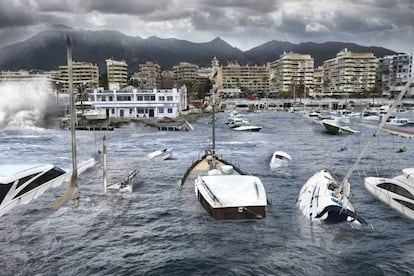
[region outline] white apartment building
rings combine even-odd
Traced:
[[[230,63],[226,66],[220,66],[218,74],[218,82],[219,90],[230,91],[234,90],[237,91],[243,91],[251,93],[267,93],[269,90],[269,69],[267,65],[261,66],[256,65],[252,66],[246,65],[242,66],[237,63]]]
[[[301,94],[310,96],[314,94],[313,89],[314,60],[309,54],[285,53],[279,59],[270,63],[270,92],[282,96],[296,97]]]
[[[72,72],[73,82],[74,86],[81,84],[89,88],[97,88],[99,85],[99,70],[97,65],[95,64],[84,62],[72,62]],[[59,68],[59,75],[58,80],[59,90],[64,92],[68,92],[68,84],[69,80],[68,71],[68,65],[60,65]]]
[[[413,55],[406,53],[397,53],[399,54],[386,56],[378,60],[377,80],[381,86],[382,96],[389,97],[394,96],[400,93],[407,82],[414,73],[413,64]],[[414,91],[409,91],[409,94],[412,96]]]
[[[375,87],[377,60],[373,53],[354,53],[345,49],[337,54],[336,58],[326,60],[323,64],[323,94],[329,96],[339,96],[344,97],[357,94],[366,95],[370,93]]]
[[[105,59],[106,63],[107,75],[109,90],[115,90],[113,89],[119,90],[128,85],[128,66],[126,62],[127,61],[121,60],[123,61],[118,61],[111,59]]]
[[[89,93],[89,101],[84,103],[93,105],[95,108],[104,110],[108,118],[161,118],[165,117],[174,118],[181,114],[182,110],[187,109],[187,90],[185,86],[183,86],[179,89],[175,88],[158,90],[157,89],[149,90],[143,90],[139,91],[135,88],[132,92],[112,90],[114,91],[106,91],[95,89],[93,92]]]

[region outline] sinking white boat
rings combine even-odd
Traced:
[[[191,180],[194,184],[195,192],[199,201],[203,207],[212,217],[218,220],[235,219],[233,220],[250,219],[262,219],[266,217],[265,208],[267,204],[266,196],[264,187],[259,178],[251,175],[246,175],[242,170],[216,155],[215,148],[215,97],[213,92],[212,99],[212,142],[211,149],[206,150],[204,155],[193,163],[186,171],[179,183],[180,187]],[[217,75],[218,63],[214,58],[212,75],[213,87],[214,92],[217,88],[217,83],[215,79]]]
[[[51,164],[9,164],[0,166],[0,217],[14,207],[23,204],[27,204],[41,195],[47,190],[52,187],[56,187],[62,184],[67,176],[67,173],[63,170]]]
[[[341,135],[342,134],[346,134],[359,133],[359,131],[353,129],[348,126],[346,122],[342,121],[342,119],[338,118],[334,119],[325,119],[321,121],[321,123],[325,128],[327,131],[333,134]]]
[[[220,170],[214,169],[209,171],[208,175],[204,176],[198,176],[195,182],[195,192],[197,197],[201,204],[214,219],[221,220],[229,219],[233,220],[242,219],[261,219],[265,218],[265,209],[267,202],[265,190],[261,180],[257,177],[249,175],[244,175],[234,174],[232,166],[226,165]]]
[[[167,159],[171,158],[173,153],[171,149],[164,149],[162,150],[158,150],[148,154],[148,158],[152,159],[155,158],[163,160],[167,160]]]
[[[414,220],[414,168],[407,168],[402,170],[404,173],[393,178],[371,177],[365,178],[364,183],[366,189],[375,197],[397,211],[409,218]]]
[[[312,221],[316,221],[320,223],[332,223],[347,222],[355,225],[366,224],[365,220],[355,213],[354,209],[347,197],[337,193],[339,185],[329,171],[324,169],[311,176],[301,189],[297,201],[297,205],[299,209],[305,217]]]
[[[272,170],[276,169],[280,167],[285,167],[290,165],[292,159],[290,155],[285,152],[281,151],[275,151],[272,155],[269,165]]]
[[[257,132],[261,130],[263,128],[260,126],[253,125],[245,124],[247,125],[242,125],[235,127],[232,128],[233,130],[238,131],[244,131]]]

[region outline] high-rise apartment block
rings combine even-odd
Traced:
[[[74,87],[75,87],[81,84],[89,88],[98,88],[99,84],[99,70],[97,65],[95,64],[84,62],[72,62],[72,71],[73,83]],[[66,65],[60,65],[59,68],[59,75],[58,84],[61,85],[61,91],[68,92],[68,81],[69,83],[68,66]]]
[[[382,91],[382,96],[394,96],[400,93],[403,88],[414,72],[413,67],[413,55],[404,53],[397,53],[399,54],[386,56],[378,60],[377,81],[378,81]]]
[[[336,58],[326,60],[323,65],[323,91],[325,95],[341,96],[360,95],[370,96],[369,94],[375,87],[377,60],[373,53],[354,53],[344,49],[337,54]]]
[[[246,65],[247,66],[242,66],[237,63],[230,63],[226,66],[221,66],[219,69],[219,88],[226,89],[230,89],[239,88],[243,91],[250,93],[267,93],[269,90],[269,70],[267,65],[261,66],[256,65],[252,66]]]
[[[191,63],[185,62],[180,62],[180,63],[173,67],[175,78],[177,82],[182,81],[196,81],[198,77],[198,74],[199,66]]]
[[[156,64],[151,61],[148,61],[144,64],[140,64],[139,67],[139,76],[138,80],[139,84],[139,88],[144,89],[153,89],[161,86],[161,69],[160,65]]]
[[[285,53],[279,59],[270,63],[270,91],[280,96],[290,96],[294,97],[299,95],[301,93],[311,95],[313,94],[313,82],[314,64],[314,60],[309,54]]]
[[[107,73],[108,85],[110,90],[116,89],[118,90],[128,85],[128,67],[126,62],[124,61],[118,61],[111,59],[106,59],[106,65]]]

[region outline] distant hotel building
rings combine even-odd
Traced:
[[[314,63],[314,59],[309,55],[293,53],[285,53],[277,60],[270,63],[270,89],[271,93],[276,93],[276,95],[286,97],[297,97],[301,94],[313,95],[313,83]]]
[[[98,88],[99,84],[99,70],[97,65],[95,64],[84,62],[72,62],[72,72],[74,88],[75,87],[80,84],[87,85],[85,86],[92,89],[94,88]],[[60,65],[59,68],[59,72],[58,83],[61,87],[60,91],[68,92],[68,84],[69,80],[68,71],[68,65]]]
[[[386,56],[378,60],[377,80],[381,87],[382,95],[387,97],[394,96],[400,93],[407,82],[414,73],[413,66],[413,58],[412,54],[398,53],[399,54]],[[413,91],[408,92],[412,95]]]
[[[86,103],[92,104],[95,108],[103,109],[106,113],[107,117],[111,118],[161,118],[165,117],[174,118],[181,114],[182,110],[187,109],[187,91],[185,85],[179,89],[175,88],[158,90],[156,89],[139,91],[135,89],[131,92],[123,91],[105,91],[96,89],[92,92],[88,94],[90,100]]]
[[[343,51],[339,52],[335,58],[327,60],[323,63],[323,93],[328,96],[350,96],[358,94],[370,97],[369,93],[374,89],[375,85],[376,76],[377,60],[373,53],[354,53],[344,49]]]
[[[268,66],[260,66],[256,65],[252,66],[246,65],[247,66],[242,66],[237,63],[230,63],[226,66],[219,66],[218,79],[219,91],[220,89],[224,95],[229,90],[231,95],[233,93],[230,91],[240,91],[246,92],[249,94],[263,94],[269,92],[269,71]]]
[[[107,73],[108,85],[110,90],[116,89],[119,90],[127,86],[128,82],[128,67],[126,62],[124,61],[118,61],[111,59],[106,59],[106,65]]]
[[[153,89],[161,86],[161,69],[160,65],[156,64],[151,61],[148,61],[144,64],[140,64],[139,66],[138,81],[139,85],[138,85],[140,89]]]

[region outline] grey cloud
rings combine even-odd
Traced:
[[[167,9],[171,3],[171,0],[159,0],[155,1],[141,0],[127,0],[119,1],[107,0],[103,0],[97,1],[89,0],[83,3],[84,8],[87,10],[100,12],[106,14],[122,14],[137,15],[146,14],[162,10]]]

